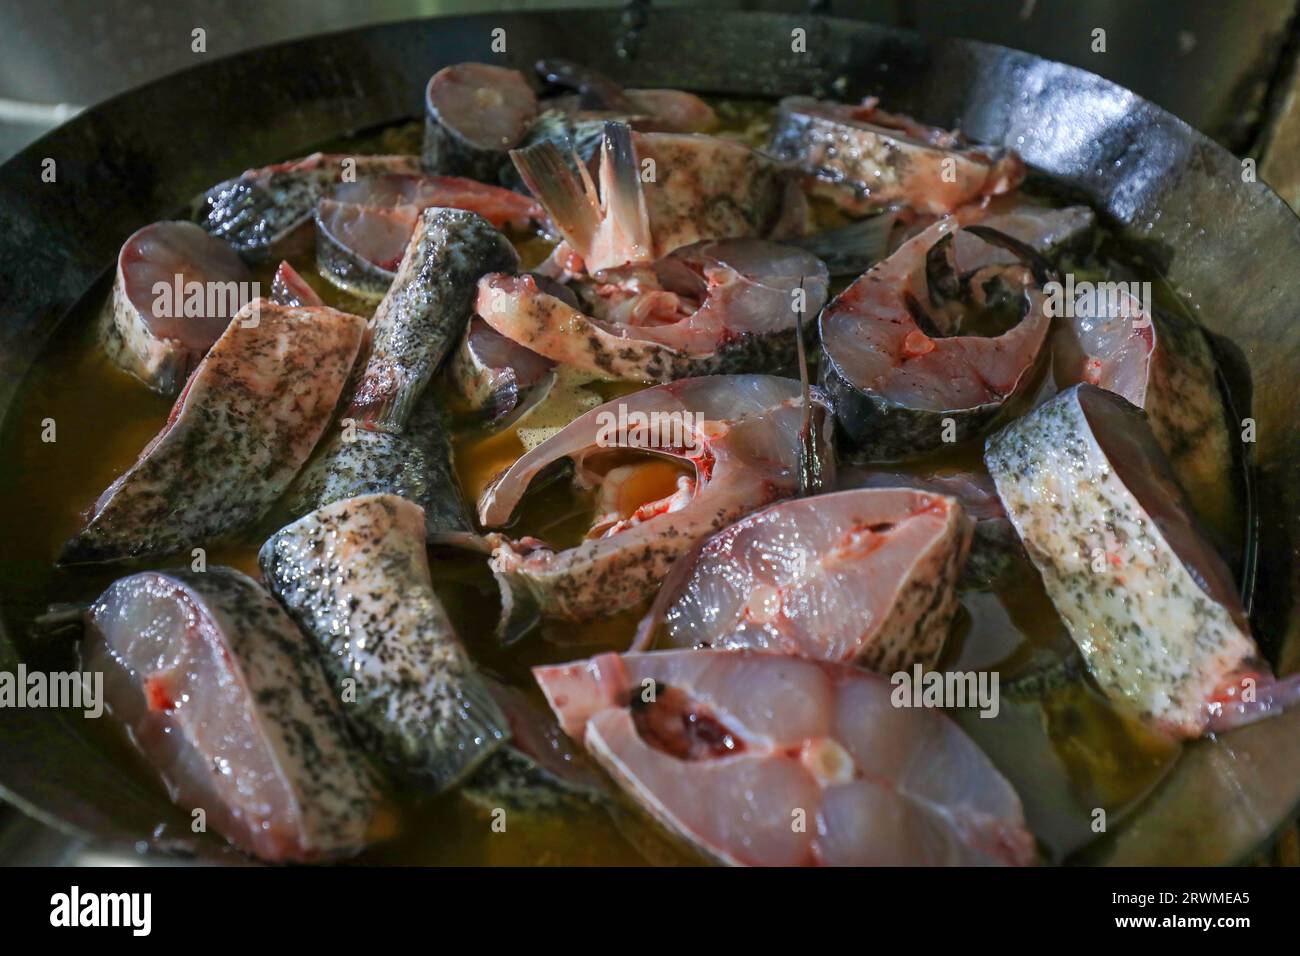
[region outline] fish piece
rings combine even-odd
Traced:
[[[337,185],[319,203],[316,210],[317,262],[322,274],[343,289],[364,297],[381,298],[391,285],[422,210],[431,207],[458,208],[479,213],[497,229],[525,229],[530,222],[544,222],[545,214],[537,202],[509,190],[454,176],[385,176]]]
[[[500,168],[507,164],[506,151],[517,145],[537,115],[537,98],[523,76],[516,70],[479,63],[468,62],[445,67],[434,74],[427,85],[425,100],[426,117],[422,161],[429,172],[462,176],[487,182],[496,181]]]
[[[308,862],[355,853],[365,846],[380,799],[374,775],[347,735],[338,700],[326,682],[311,647],[286,614],[257,582],[230,568],[213,566],[204,571],[146,571],[117,580],[88,608],[82,658],[85,668],[104,674],[104,693],[109,710],[128,728],[132,741],[161,775],[174,802],[188,809],[202,808],[208,825],[239,849],[269,862]]]
[[[1027,560],[1020,538],[1007,516],[992,479],[983,471],[919,474],[879,470],[861,466],[849,465],[837,470],[837,484],[840,489],[867,488],[910,488],[953,497],[959,501],[968,517],[975,522],[970,551],[958,582],[960,588],[974,590],[992,590],[1022,560]]]
[[[605,654],[572,664],[534,668],[534,675],[561,723],[630,794],[662,824],[720,862],[735,865],[1028,865],[1035,861],[1035,847],[1015,791],[961,729],[940,711],[894,707],[888,680],[852,666],[749,651],[718,652],[668,651],[656,653]]]
[[[574,113],[602,112],[629,122],[636,129],[683,133],[706,133],[717,125],[716,113],[707,103],[694,94],[672,89],[624,89],[607,76],[589,67],[561,58],[539,60],[535,69],[546,82],[576,90],[576,95],[569,97],[551,97],[544,102],[548,107]]]
[[[294,307],[313,306],[323,306],[324,302],[311,286],[307,283],[288,261],[282,261],[278,267],[273,279],[271,300],[277,304]]]
[[[400,431],[418,397],[466,327],[472,314],[479,276],[492,272],[516,270],[519,257],[510,242],[478,214],[462,210],[432,207],[420,213],[420,223],[412,235],[394,281],[371,320],[372,344],[367,364],[344,416],[391,431]]]
[[[775,158],[796,163],[808,174],[810,192],[830,200],[850,214],[860,215],[892,206],[906,206],[924,213],[944,214],[988,196],[1009,192],[1022,183],[1026,168],[1015,151],[968,145],[959,134],[925,126],[907,117],[880,110],[874,97],[857,106],[797,96],[783,99],[778,106],[768,149]]]
[[[101,338],[106,351],[115,363],[158,392],[175,393],[243,305],[250,276],[246,267],[230,246],[186,221],[164,221],[147,225],[130,236],[120,249],[112,292],[103,317]]]
[[[827,306],[820,318],[822,357],[820,379],[836,410],[836,420],[849,445],[863,461],[883,461],[915,457],[977,435],[997,419],[1010,400],[1023,393],[1036,377],[1050,325],[1043,288],[1049,277],[1045,264],[1029,247],[1018,246],[1031,266],[991,264],[975,259],[964,273],[953,259],[953,234],[961,227],[961,217],[949,217],[935,223],[861,277]],[[963,228],[999,245],[1016,241],[973,225]]]
[[[1000,496],[1056,608],[1101,690],[1171,734],[1190,738],[1273,713],[1295,697],[1296,679],[1276,683],[1258,652],[1228,567],[1193,525],[1185,499],[1143,414],[1119,395],[1084,383],[1070,388],[988,439],[985,459]]]
[[[503,744],[509,733],[505,717],[473,665],[431,587],[425,543],[424,518],[418,505],[392,494],[363,495],[328,505],[281,529],[263,545],[258,559],[268,585],[297,621],[318,644],[331,682],[338,688],[353,680],[354,699],[345,705],[343,713],[368,750],[439,790],[466,777]]]
[[[1087,294],[1077,290],[1070,275],[1061,290],[1062,303],[1073,307],[1058,310],[1051,341],[1054,381],[1059,389],[1084,381],[1117,393],[1145,411],[1153,433],[1197,511],[1217,529],[1232,525],[1224,490],[1233,488],[1231,437],[1213,354],[1202,332],[1191,319],[1143,304],[1123,283],[1103,281],[1087,286]]]
[[[477,310],[485,321],[504,336],[556,362],[605,379],[660,383],[680,378],[719,373],[783,371],[795,364],[797,307],[814,316],[826,301],[829,280],[825,267],[812,253],[766,241],[741,239],[707,242],[679,249],[649,269],[622,276],[607,272],[586,291],[591,316],[541,289],[534,277],[491,274],[480,280]],[[802,303],[796,297],[802,288]]]
[[[515,812],[536,812],[587,806],[610,799],[608,786],[586,757],[557,726],[553,717],[521,691],[489,678],[484,678],[509,722],[511,739],[480,768],[460,791],[470,802],[489,810],[502,808]]]
[[[859,276],[872,266],[886,257],[892,249],[891,242],[900,218],[894,213],[885,212],[839,227],[788,240],[789,244],[805,250],[821,259],[832,277]]]
[[[697,134],[635,133],[624,123],[605,123],[599,172],[600,194],[583,167],[575,173],[552,142],[542,142],[510,154],[526,185],[543,205],[569,248],[593,274],[620,266],[655,262],[678,248],[714,238],[779,238],[806,233],[809,213],[799,185],[788,168],[738,142]]]
[[[488,538],[495,545],[490,567],[528,589],[543,614],[566,619],[585,619],[627,609],[653,592],[674,561],[699,540],[748,512],[796,492],[803,420],[800,382],[768,375],[692,377],[641,391],[594,408],[517,460],[484,492],[479,502],[479,523],[488,528],[505,526],[529,485],[548,466],[564,458],[574,460],[579,486],[617,493],[621,481],[632,500],[601,507],[586,541],[559,551],[531,537],[516,541],[499,534]],[[637,493],[635,467],[621,462],[600,471],[602,452],[645,452],[686,466],[685,473],[654,476],[652,501]],[[821,429],[818,449],[828,474],[834,475],[828,430]],[[828,411],[819,392],[812,396],[814,420],[825,421]]]
[[[843,491],[781,502],[745,517],[711,537],[675,565],[639,629],[633,650],[646,650],[661,628],[660,647],[763,650],[819,660],[853,662],[883,674],[936,664],[957,608],[955,585],[970,546],[972,523],[955,498],[917,490],[879,488]]]
[[[401,155],[359,156],[317,153],[305,157],[245,172],[239,177],[217,184],[196,200],[194,219],[204,230],[227,242],[249,261],[262,261],[295,254],[309,248],[310,232],[302,229],[311,222],[318,201],[332,185],[347,178],[356,179],[389,174],[417,174],[421,171],[417,157]]]
[[[328,424],[361,345],[366,320],[326,307],[291,308],[259,298],[240,311],[192,374],[161,431],[146,446],[135,463],[100,495],[84,528],[64,545],[57,559],[60,564],[108,561],[185,550],[254,523],[268,511],[307,459]]]
[[[401,433],[366,427],[348,418],[323,442],[284,495],[284,505],[289,516],[299,517],[324,506],[351,498],[375,494],[393,494],[409,500],[423,509],[427,539],[431,543],[483,549],[476,535],[455,474],[448,423],[435,397],[427,391],[419,400],[407,426]]]
[[[553,361],[500,334],[476,314],[471,320],[451,361],[450,374],[460,394],[466,398],[473,409],[484,412],[491,422],[500,422],[525,403],[532,389],[554,380]],[[547,278],[534,276],[538,288],[549,288]]]

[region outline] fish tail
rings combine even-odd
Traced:
[[[522,149],[511,150],[509,154],[524,183],[544,207],[555,225],[569,245],[583,255],[590,249],[600,222],[599,203],[589,183],[583,183],[565,161],[558,148],[552,142],[544,141]]]

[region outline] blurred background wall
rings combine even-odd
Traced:
[[[939,35],[962,36],[1012,46],[1101,73],[1170,110],[1237,152],[1259,154],[1272,142],[1279,147],[1262,165],[1293,200],[1300,199],[1300,178],[1283,159],[1300,150],[1300,117],[1296,117],[1295,22],[1298,0],[844,0],[724,0],[704,5],[660,0],[651,6],[707,6],[788,12],[825,11]],[[319,32],[413,17],[507,9],[614,7],[621,4],[571,0],[231,0],[4,0],[0,13],[0,161],[76,110],[190,64],[199,56],[212,57]],[[195,26],[206,29],[207,54],[193,53],[189,42]],[[1092,53],[1092,30],[1106,29],[1107,53]]]

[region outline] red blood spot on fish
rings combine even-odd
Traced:
[[[743,752],[746,745],[721,722],[679,690],[661,685],[656,692],[654,701],[646,702],[634,691],[630,703],[634,723],[640,737],[656,749],[682,760],[694,761],[719,758]]]
[[[151,675],[145,679],[144,687],[148,708],[152,711],[165,711],[169,712],[175,709],[175,703],[167,686],[164,678],[158,675]]]

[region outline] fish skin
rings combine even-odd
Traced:
[[[476,314],[471,320],[449,363],[449,375],[457,390],[474,411],[494,422],[504,419],[526,402],[531,391],[555,376],[551,373],[554,363],[497,332]]]
[[[317,153],[302,158],[247,171],[240,176],[213,186],[196,201],[195,221],[209,233],[225,240],[248,260],[257,261],[281,257],[291,251],[291,240],[297,231],[312,220],[317,202],[331,185],[340,181],[346,167],[351,168],[357,178],[389,174],[419,174],[420,168],[418,157],[401,155],[355,156]],[[355,165],[345,167],[346,160]]]
[[[214,566],[204,571],[147,571],[117,580],[87,609],[86,666],[109,675],[104,684],[121,692],[108,700],[114,715],[131,723],[135,743],[145,748],[169,728],[165,753],[175,756],[179,747],[196,747],[209,758],[196,764],[209,772],[212,790],[177,775],[172,767],[158,766],[176,800],[204,807],[210,825],[243,851],[272,862],[308,862],[355,853],[369,842],[367,833],[380,801],[375,774],[348,737],[337,697],[328,686],[307,640],[261,585],[234,569]],[[186,668],[181,675],[160,665],[183,651],[168,648],[156,616],[150,617],[155,629],[128,626],[130,645],[108,648],[104,634],[132,616],[128,606],[140,597],[175,601],[185,619],[208,622],[188,631],[236,676],[221,687],[184,686],[184,705],[164,710],[150,703],[132,655],[134,648],[158,668],[144,677],[194,682],[200,667]],[[203,736],[213,730],[205,720],[209,699],[199,695],[205,689],[218,696],[235,687],[250,728],[255,728],[267,762],[279,771],[256,780],[251,775],[249,750],[224,733],[215,735],[216,750],[201,746]],[[248,789],[275,786],[284,805],[263,818]],[[233,721],[237,716],[223,707],[221,717]],[[232,812],[242,798],[248,803]]]
[[[248,269],[229,246],[186,221],[167,221],[150,224],[136,231],[122,246],[117,259],[113,288],[101,320],[101,340],[107,354],[120,367],[163,395],[176,393],[228,323],[231,316],[158,317],[153,311],[153,283],[149,283],[150,308],[145,308],[130,276],[137,269],[162,269],[162,261],[172,257],[174,270],[164,277],[170,287],[176,274],[187,282],[243,284],[249,280]]]
[[[893,205],[905,205],[924,213],[943,214],[980,198],[1013,190],[1024,177],[1024,166],[1014,152],[968,146],[957,136],[875,109],[874,102],[858,107],[799,96],[783,99],[778,105],[767,150],[776,158],[797,164],[809,175],[811,191],[827,198],[851,214],[862,215]]]
[[[513,271],[518,267],[518,256],[512,244],[479,215],[462,210],[432,207],[422,212],[394,281],[371,320],[372,344],[367,364],[345,415],[394,432],[401,430],[420,394],[464,331],[473,312],[479,277],[488,272]]]
[[[1033,864],[1037,852],[1016,793],[985,756],[942,711],[894,707],[889,680],[852,666],[749,651],[666,651],[654,653],[607,654],[565,665],[537,667],[532,671],[562,725],[659,822],[719,862],[734,865],[804,865]],[[691,745],[684,755],[670,750],[675,732]],[[791,826],[801,810],[807,827]]]
[[[394,495],[366,495],[330,504],[281,529],[263,545],[258,559],[271,590],[318,645],[331,681],[338,688],[346,678],[355,680],[355,702],[345,702],[344,715],[368,749],[434,789],[446,789],[468,776],[505,742],[509,735],[507,720],[464,649],[431,586],[425,544],[424,519],[418,505]]]
[[[505,525],[528,484],[552,461],[567,457],[579,460],[597,449],[598,422],[624,403],[629,411],[689,412],[704,416],[704,431],[712,434],[695,450],[656,446],[659,452],[695,464],[697,485],[682,508],[649,517],[611,534],[589,539],[572,548],[556,551],[533,539],[515,541],[500,533],[487,536],[494,546],[491,570],[526,588],[544,615],[572,620],[604,616],[633,605],[652,594],[673,563],[699,540],[753,510],[796,493],[803,408],[799,382],[774,376],[738,375],[685,379],[629,395],[589,411],[517,461],[485,491],[479,502],[479,523],[488,528]],[[820,428],[820,451],[830,474],[834,474],[829,429]],[[812,392],[814,415],[824,419],[830,413],[818,391]]]
[[[551,714],[536,704],[520,690],[490,678],[484,678],[510,723],[511,740],[489,758],[461,788],[461,794],[472,803],[488,811],[503,808],[511,812],[534,813],[589,807],[610,801],[609,789],[601,775],[588,762],[587,758],[556,725]]]
[[[1237,676],[1257,668],[1259,656],[1227,568],[1193,526],[1184,499],[1143,414],[1119,395],[1085,384],[1072,387],[988,439],[984,458],[1003,502],[1057,610],[1102,691],[1167,731],[1182,737],[1197,737],[1207,729],[1210,702]],[[1118,472],[1116,461],[1098,442],[1097,435],[1123,444],[1130,459],[1121,464],[1150,483],[1158,513],[1142,503]],[[1083,405],[1114,410],[1105,431],[1088,420]],[[1170,542],[1171,537],[1200,558],[1194,574]],[[1099,553],[1106,561],[1103,572],[1094,571],[1092,562]]]
[[[739,519],[677,562],[639,629],[632,650],[646,650],[656,627],[664,626],[663,647],[769,651],[818,660],[851,662],[886,675],[918,665],[931,669],[942,650],[958,606],[955,586],[969,550],[973,524],[956,498],[916,490],[877,488],[842,491],[785,501]]]
[[[397,433],[354,425],[349,431],[341,427],[332,432],[291,485],[285,496],[285,506],[294,518],[342,500],[370,494],[392,494],[408,499],[423,509],[428,541],[456,545],[475,534],[452,463],[452,449],[446,418],[434,396],[425,391],[404,431]]]
[[[56,561],[61,564],[107,561],[180,551],[249,525],[263,516],[301,468],[327,426],[359,350],[365,328],[365,319],[326,307],[290,308],[259,298],[239,313],[195,370],[161,432],[145,447],[137,461],[100,496],[85,527],[64,545]]]

